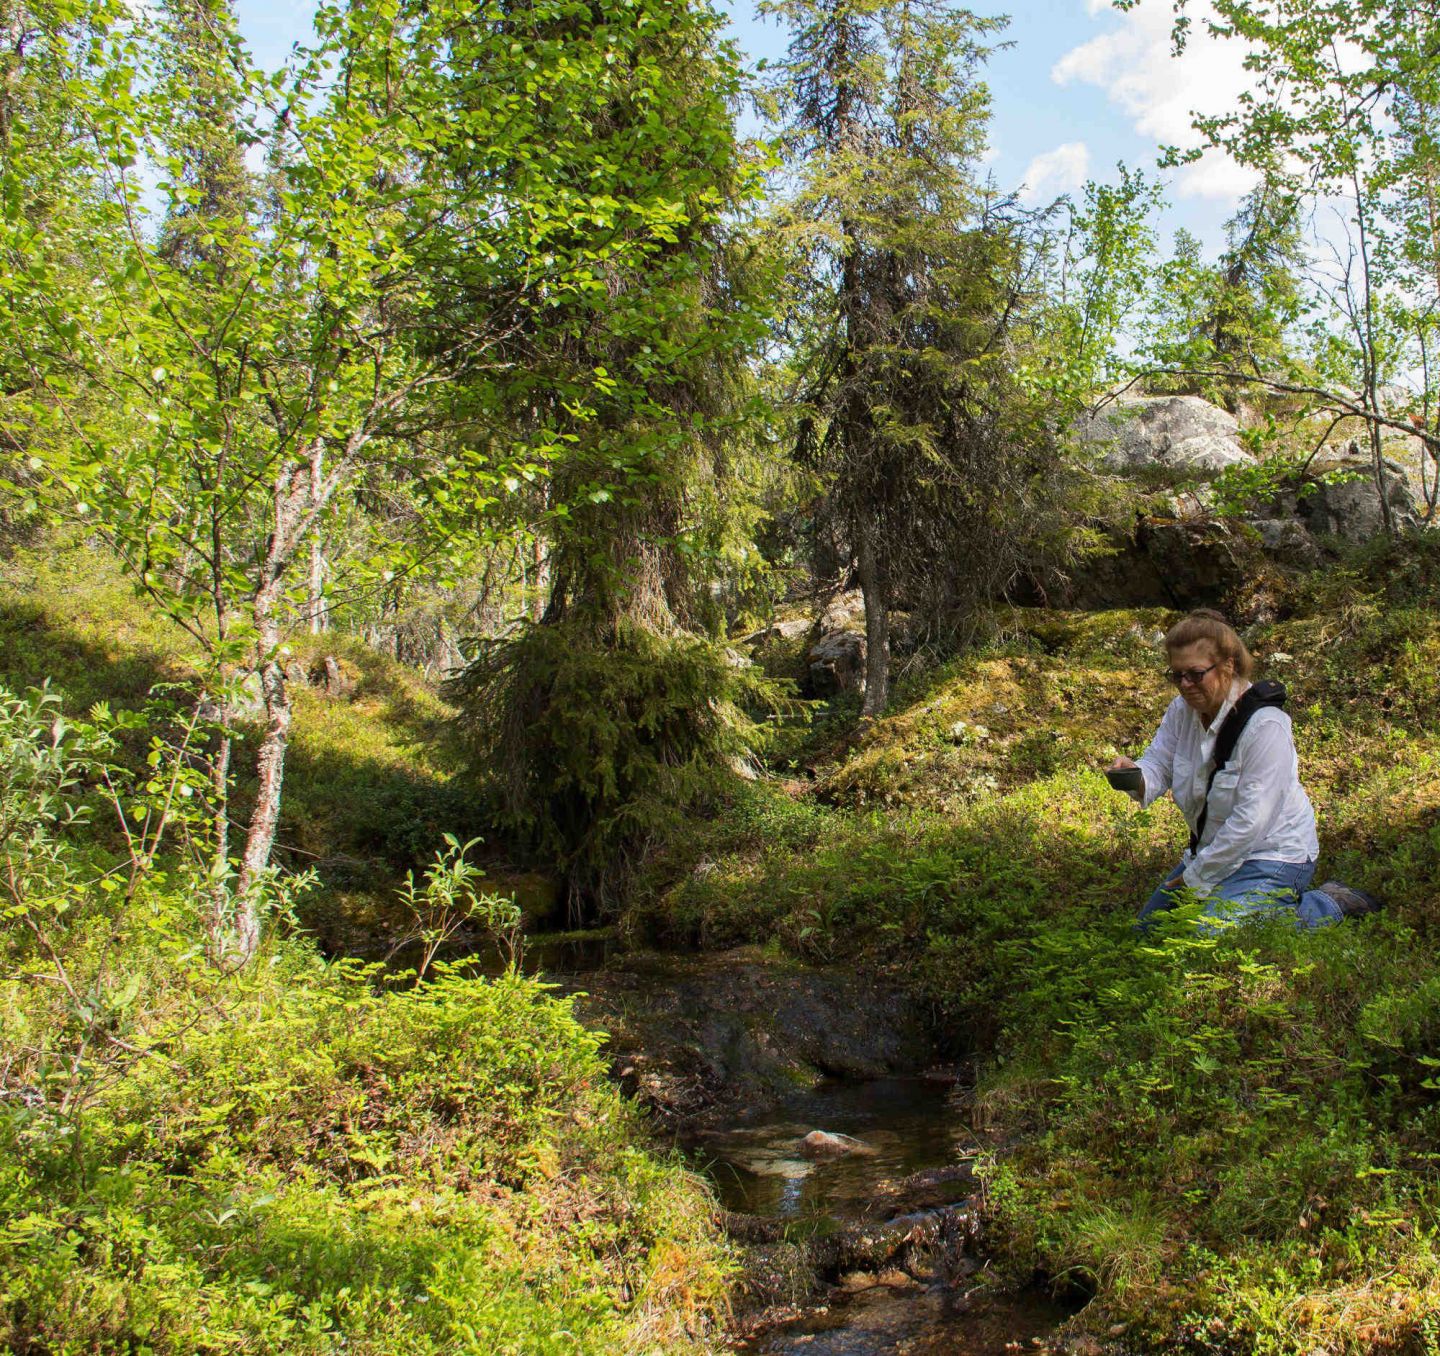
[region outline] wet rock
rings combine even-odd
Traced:
[[[969,1249],[978,1233],[978,1221],[970,1200],[954,1206],[908,1214],[876,1223],[854,1225],[827,1236],[814,1239],[808,1244],[809,1260],[822,1275],[832,1276],[851,1271],[869,1271],[877,1274],[894,1268],[905,1270],[917,1256],[937,1257],[947,1270]]]
[[[577,980],[577,1014],[588,1024],[610,1032],[615,1068],[626,1071],[621,1084],[673,1124],[709,1125],[768,1107],[800,1088],[815,1086],[824,1076],[869,1079],[915,1072],[934,1063],[934,1050],[922,1015],[897,989],[842,968],[815,968],[768,956],[755,947],[688,957],[634,953]]]
[[[915,1279],[903,1270],[891,1268],[880,1272],[876,1277],[877,1284],[893,1289],[908,1289],[915,1288],[918,1283]]]
[[[852,1154],[874,1154],[874,1149],[859,1140],[847,1135],[813,1129],[800,1140],[799,1151],[807,1157],[819,1159],[839,1157]]]
[[[915,1173],[898,1181],[883,1184],[876,1192],[868,1211],[871,1216],[890,1217],[953,1205],[975,1192],[977,1185],[972,1165],[967,1162]]]

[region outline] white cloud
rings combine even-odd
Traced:
[[[1212,150],[1205,153],[1200,160],[1184,168],[1176,180],[1176,195],[1181,198],[1198,198],[1235,203],[1256,185],[1260,176],[1254,171],[1238,164],[1224,153]]]
[[[1090,155],[1087,145],[1083,141],[1065,143],[1032,159],[1023,176],[1025,201],[1032,203],[1078,189],[1084,184],[1089,169]]]
[[[1168,4],[1152,4],[1116,16],[1121,25],[1067,52],[1052,69],[1052,79],[1062,85],[1074,82],[1095,85],[1130,118],[1136,132],[1161,144],[1191,149],[1202,143],[1191,126],[1194,113],[1215,114],[1235,107],[1240,93],[1252,85],[1252,77],[1243,67],[1245,48],[1239,41],[1210,37],[1202,21],[1211,13],[1208,4],[1194,7],[1189,40],[1183,55],[1176,57],[1171,50],[1172,11]],[[1236,200],[1255,183],[1254,175],[1213,151],[1178,174],[1175,188],[1179,196]],[[1107,0],[1087,0],[1087,11],[1096,16],[1110,8]]]

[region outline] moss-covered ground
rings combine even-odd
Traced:
[[[235,974],[205,959],[205,857],[186,848],[208,821],[175,813],[165,852],[138,861],[118,824],[138,834],[194,769],[165,750],[164,725],[121,729],[113,740],[75,729],[96,701],[139,712],[156,683],[186,682],[194,668],[185,636],[138,602],[96,550],[49,550],[0,562],[0,1289],[0,1350],[41,1356],[101,1353],[367,1353],[371,1356],[707,1351],[725,1308],[734,1264],[703,1183],[653,1143],[639,1115],[608,1080],[600,1042],[545,985],[512,973],[492,980],[438,968],[426,979],[323,956],[309,931],[277,923],[259,957]],[[281,855],[290,866],[316,867],[325,888],[289,901],[291,916],[345,939],[395,921],[383,903],[406,868],[433,855],[443,833],[470,834],[475,818],[439,735],[448,711],[411,673],[381,656],[334,638],[295,643],[294,663],[336,656],[354,688],[339,698],[299,683]],[[19,694],[47,679],[64,700],[62,705]],[[154,761],[139,757],[158,728]]]
[[[287,642],[286,669],[298,679],[290,684],[296,711],[287,759],[277,858],[288,870],[315,869],[319,882],[300,906],[300,920],[331,952],[370,952],[401,923],[393,894],[406,872],[427,863],[446,831],[464,840],[493,837],[446,730],[454,712],[415,670],[347,635],[298,633]],[[0,679],[16,691],[47,682],[63,695],[67,710],[79,715],[100,699],[118,708],[141,709],[155,684],[187,684],[200,669],[199,647],[192,637],[134,592],[106,551],[90,542],[67,547],[49,543],[0,562]],[[543,915],[553,900],[545,882],[505,870],[499,853],[482,853],[508,889],[519,889],[530,915]],[[238,777],[234,818],[244,820],[251,788],[247,781],[258,723],[242,722],[233,763]],[[345,691],[339,697],[325,690],[324,658],[336,659]]]
[[[1098,768],[1143,744],[1170,695],[1159,676],[1165,612],[1069,614],[1016,609],[988,649],[903,679],[889,715],[860,729],[842,706],[776,757],[786,775],[746,785],[670,851],[619,927],[685,949],[756,943],[803,960],[850,960],[901,979],[979,1072],[970,1107],[1002,1273],[1045,1276],[1095,1296],[1079,1322],[1131,1351],[1435,1352],[1440,1345],[1440,551],[1429,541],[1382,551],[1290,586],[1277,620],[1247,632],[1263,672],[1288,684],[1303,774],[1322,822],[1322,869],[1384,898],[1379,917],[1303,935],[1277,924],[1206,937],[1181,917],[1145,940],[1131,932],[1133,914],[1182,846],[1183,825],[1168,802],[1143,811],[1109,790]],[[123,913],[82,891],[67,921],[73,968],[110,1007],[77,1001],[40,975],[48,960],[11,926],[0,1026],[7,1064],[0,1284],[5,1340],[19,1351],[680,1351],[713,1330],[732,1265],[698,1184],[644,1147],[644,1130],[605,1082],[593,1039],[534,985],[449,979],[412,993],[320,959],[305,938],[277,943],[263,968],[220,982],[190,962],[178,883],[161,881]],[[282,841],[287,864],[318,866],[323,890],[298,910],[337,949],[390,924],[390,889],[446,833],[486,832],[444,736],[447,707],[407,670],[351,642],[297,640],[298,664],[334,654],[355,686],[341,699],[301,684]],[[185,639],[139,604],[93,551],[12,558],[0,571],[0,668],[12,688],[50,678],[76,715],[98,698],[138,707],[153,684],[189,673]],[[104,1027],[91,1101],[68,1103],[64,1124],[31,1114],[63,1071],[54,1051]]]
[[[1133,915],[1184,845],[1183,821],[1169,800],[1144,811],[1108,788],[1099,771],[1117,752],[1138,753],[1172,694],[1161,681],[1163,613],[1013,614],[1001,643],[910,684],[884,719],[810,752],[814,781],[750,787],[690,846],[703,863],[634,920],[678,946],[767,942],[803,957],[853,960],[896,976],[927,1000],[956,1048],[975,1053],[979,1074],[971,1108],[978,1142],[989,1151],[988,1194],[998,1242],[1017,1276],[1035,1269],[1096,1296],[1081,1322],[1144,1350],[1307,1352],[1435,1351],[1440,1340],[1440,772],[1440,552],[1432,540],[1375,553],[1292,587],[1281,619],[1248,632],[1261,672],[1287,682],[1304,777],[1322,824],[1321,870],[1381,896],[1383,914],[1316,933],[1273,922],[1206,936],[1182,916],[1146,939],[1132,933]]]

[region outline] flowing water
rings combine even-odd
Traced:
[[[1049,1349],[1048,1337],[1070,1312],[1043,1296],[1029,1293],[991,1298],[970,1311],[954,1311],[939,1287],[902,1289],[878,1285],[773,1329],[741,1349],[757,1356],[1010,1356],[1017,1352],[1044,1353]]]
[[[709,1173],[727,1210],[783,1220],[789,1237],[819,1234],[915,1208],[896,1185],[915,1174],[952,1167],[966,1155],[965,1119],[946,1086],[917,1079],[887,1079],[870,1082],[833,1082],[795,1095],[762,1116],[692,1139],[691,1150]],[[1044,1352],[1048,1337],[1071,1312],[1042,1294],[989,1295],[983,1286],[969,1303],[969,1287],[920,1282],[888,1271],[879,1277],[854,1277],[832,1291],[826,1302],[765,1330],[741,1348],[758,1356],[1006,1356],[1019,1351]],[[807,1157],[798,1146],[802,1136],[815,1129],[851,1136],[864,1144],[866,1151],[820,1161]],[[926,1192],[927,1209],[962,1200],[973,1191],[973,1182],[963,1175]]]
[[[925,1080],[892,1078],[866,1082],[830,1081],[811,1091],[799,1092],[759,1119],[696,1138],[693,1146],[708,1169],[727,1210],[807,1223],[818,1228],[863,1218],[885,1186],[918,1172],[951,1165],[966,1152],[962,1118],[950,1103],[950,1086]],[[826,1160],[808,1159],[799,1149],[800,1138],[815,1129],[852,1136],[870,1151]],[[969,1189],[961,1182],[955,1200]]]

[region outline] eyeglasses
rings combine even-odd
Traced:
[[[1218,662],[1205,668],[1180,670],[1169,669],[1165,670],[1165,677],[1170,683],[1178,687],[1187,683],[1193,686],[1198,685],[1208,673],[1218,666]]]

